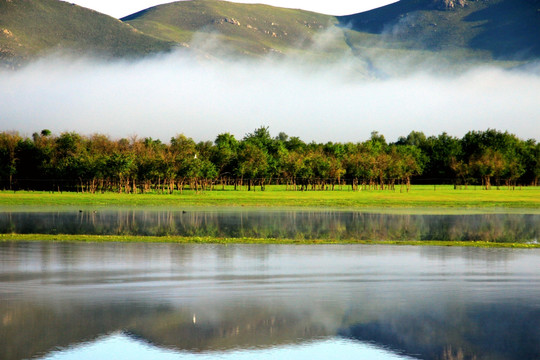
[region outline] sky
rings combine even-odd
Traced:
[[[394,2],[396,0],[259,0],[255,1],[251,0],[237,0],[236,3],[261,3],[279,7],[296,8],[332,15],[346,15],[365,11]],[[74,3],[100,12],[118,18],[123,17],[156,5],[170,2],[172,1],[148,0],[69,0],[70,3]]]

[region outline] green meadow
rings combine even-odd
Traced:
[[[455,210],[479,208],[486,209],[540,209],[540,187],[517,187],[513,189],[506,188],[483,190],[481,186],[470,186],[466,189],[455,189],[451,186],[431,185],[416,185],[408,192],[399,186],[394,190],[372,190],[350,191],[350,186],[332,191],[294,191],[286,190],[285,186],[267,186],[263,192],[257,187],[255,191],[235,190],[228,188],[202,192],[186,191],[169,194],[152,193],[136,194],[100,193],[96,194],[82,193],[62,193],[10,191],[0,191],[0,207],[16,210],[17,208],[62,207],[108,207],[112,206],[141,207],[164,207],[171,208],[194,207],[283,207],[304,208],[308,207],[323,208],[350,208],[354,209],[371,208],[385,209],[428,208],[451,208]]]

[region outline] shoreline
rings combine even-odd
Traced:
[[[44,234],[0,234],[0,243],[15,242],[82,243],[156,243],[183,244],[236,245],[244,244],[249,245],[261,244],[268,245],[381,245],[404,246],[432,246],[455,247],[496,248],[535,249],[540,247],[540,243],[501,243],[481,241],[422,241],[414,240],[392,241],[376,241],[347,239],[343,240],[313,239],[285,239],[263,238],[225,238],[203,237],[170,236],[100,235],[82,235],[60,234],[56,235]]]

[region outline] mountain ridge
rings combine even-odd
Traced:
[[[451,47],[488,52],[493,58],[505,60],[539,58],[540,52],[540,2],[536,0],[401,0],[401,1],[362,13],[339,17],[340,25],[356,31],[382,36],[387,43],[413,48],[421,48],[435,51]]]
[[[264,57],[268,54],[325,60],[351,54],[368,63],[374,62],[374,54],[384,53],[388,59],[441,54],[452,59],[476,59],[480,61],[530,61],[540,59],[540,0],[404,0],[365,12],[344,16],[332,16],[301,10],[279,8],[261,4],[242,4],[213,0],[179,1],[147,8],[118,20],[89,9],[58,0],[0,0],[0,64],[11,68],[56,51],[64,51],[71,54],[114,58],[137,57],[169,51],[179,46],[207,57],[220,57],[224,54],[252,58]],[[206,47],[209,38],[215,40],[213,47]]]
[[[163,40],[172,41],[186,45],[198,34],[214,35],[227,46],[241,54],[255,56],[264,55],[272,51],[277,53],[307,48],[314,42],[313,38],[319,32],[337,24],[337,19],[332,16],[301,10],[280,8],[259,4],[241,4],[215,0],[198,0],[194,1],[181,1],[155,6],[120,19],[143,32]]]
[[[14,67],[18,64],[55,52],[64,51],[74,54],[113,57],[121,57],[138,56],[163,51],[168,51],[173,45],[144,34],[127,24],[96,11],[62,1],[54,0],[0,0],[0,62],[9,67]]]

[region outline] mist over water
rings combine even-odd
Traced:
[[[460,137],[470,130],[485,130],[489,128],[508,131],[523,139],[540,138],[538,95],[540,91],[539,63],[512,70],[488,66],[462,66],[459,70],[435,68],[436,58],[412,68],[409,61],[405,70],[401,60],[390,76],[386,71],[383,77],[363,61],[348,55],[325,63],[298,59],[268,57],[262,60],[239,60],[221,53],[210,59],[180,50],[170,54],[155,56],[139,60],[98,60],[94,58],[76,58],[57,55],[44,58],[16,71],[0,71],[0,130],[5,131],[15,130],[26,136],[46,128],[54,132],[75,131],[83,134],[104,133],[116,138],[133,136],[158,138],[166,142],[180,132],[198,141],[213,140],[220,133],[229,132],[239,138],[261,126],[268,126],[274,135],[281,131],[306,141],[358,142],[366,140],[372,131],[378,131],[392,142],[414,130],[433,136],[444,132]],[[393,63],[388,60],[379,62],[387,68]]]

